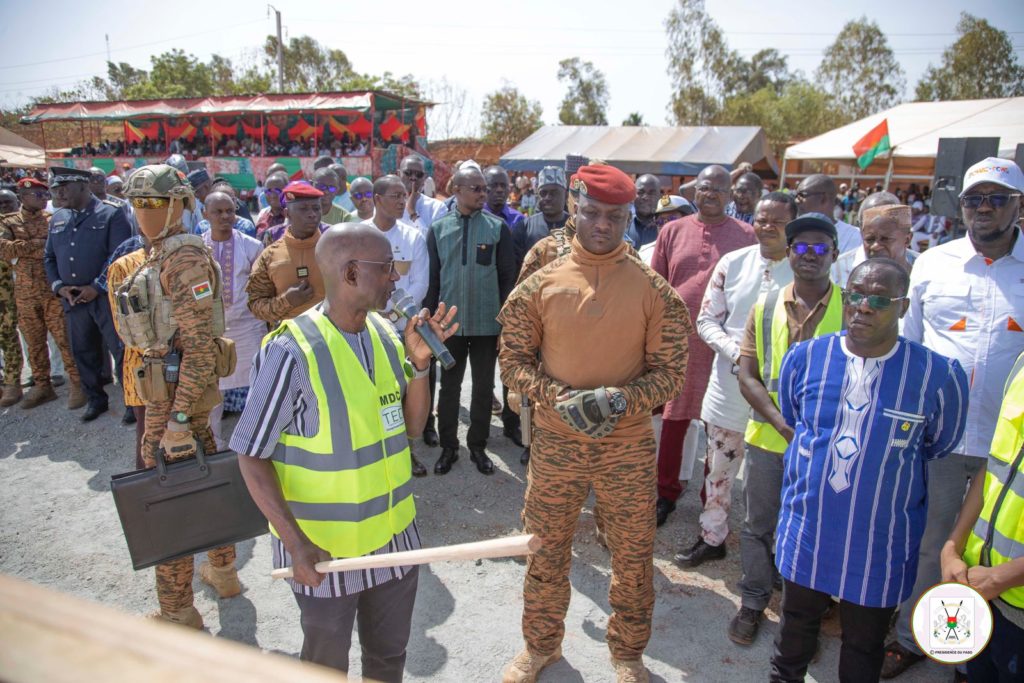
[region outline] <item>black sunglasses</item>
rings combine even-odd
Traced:
[[[829,254],[832,250],[832,246],[828,244],[820,243],[811,244],[803,242],[796,242],[791,245],[791,249],[798,255],[803,255],[812,250],[816,255],[821,256]]]
[[[313,186],[323,192],[327,192],[332,193],[337,192],[338,188],[337,187],[321,183],[317,183]]]
[[[993,209],[998,209],[1006,206],[1013,197],[1021,196],[1020,193],[994,193],[992,194],[973,194],[965,195],[960,198],[960,203],[965,208],[972,209],[978,209],[986,200]]]
[[[403,170],[402,173],[404,177],[417,179],[425,177],[425,172],[419,171],[415,171]]]
[[[372,198],[373,194],[372,189],[371,191],[361,192],[356,192],[350,193],[354,199],[363,199]]]

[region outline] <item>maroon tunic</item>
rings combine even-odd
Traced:
[[[705,291],[714,269],[721,257],[730,252],[756,243],[755,233],[749,224],[728,217],[721,223],[710,225],[699,220],[698,215],[691,215],[669,223],[659,231],[652,258],[652,268],[668,280],[684,301],[692,317],[699,312]],[[689,358],[686,377],[682,394],[665,405],[663,417],[670,420],[696,419],[700,417],[702,400],[708,384],[715,352],[694,332],[689,337]]]

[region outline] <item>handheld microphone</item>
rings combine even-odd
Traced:
[[[416,328],[417,333],[423,338],[434,356],[446,370],[450,369],[455,365],[455,361],[451,353],[437,336],[428,323],[424,324]],[[415,301],[403,289],[396,289],[393,293],[391,299],[394,310],[406,319],[411,319],[417,316],[420,310]]]

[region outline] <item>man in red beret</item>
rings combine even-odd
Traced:
[[[68,338],[64,313],[60,301],[49,288],[43,264],[44,251],[51,214],[44,210],[50,194],[47,184],[34,178],[23,178],[17,182],[16,187],[21,206],[20,211],[3,216],[0,220],[0,260],[12,263],[15,272],[14,293],[18,316],[18,325],[25,339],[33,381],[32,389],[21,403],[22,408],[29,409],[58,398],[52,383],[47,333],[52,335],[59,349],[70,380],[68,408],[76,409],[85,405],[86,397],[80,386],[80,379]]]
[[[649,680],[641,658],[650,637],[654,599],[653,574],[655,475],[655,445],[650,416],[652,409],[680,392],[687,363],[687,336],[693,332],[686,306],[668,283],[631,254],[622,237],[631,219],[629,206],[636,194],[631,178],[612,166],[585,166],[577,172],[571,188],[579,193],[573,217],[576,229],[568,254],[527,278],[511,294],[498,317],[502,325],[500,357],[502,383],[529,398],[535,408],[524,515],[525,530],[540,537],[543,547],[528,559],[524,591],[523,631],[526,647],[504,670],[505,683],[533,682],[542,668],[559,658],[570,594],[569,575],[573,540],[580,509],[593,488],[612,558],[612,576],[609,598],[612,609],[606,636],[618,682]]]
[[[280,321],[293,318],[323,300],[325,291],[321,274],[314,257],[314,250],[322,232],[330,227],[322,222],[321,198],[323,193],[308,183],[301,181],[294,181],[285,186],[282,196],[286,221],[280,228],[280,233],[270,236],[274,241],[262,251],[253,265],[246,288],[249,309],[255,317],[273,325]],[[279,232],[276,228],[264,235]]]

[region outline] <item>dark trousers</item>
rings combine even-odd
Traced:
[[[108,396],[103,388],[104,358],[104,345],[115,358],[115,377],[122,378],[122,369],[123,347],[114,327],[107,297],[102,294],[89,302],[64,308],[67,325],[67,331],[76,365],[80,375],[82,388],[90,404],[104,406],[108,405]]]
[[[984,650],[966,663],[969,683],[1010,683],[1024,681],[1024,630],[1007,619],[1000,611],[999,607],[990,603],[993,615],[993,629],[991,639]]]
[[[458,421],[461,387],[468,361],[471,366],[472,386],[470,412],[470,425],[467,436],[467,446],[471,448],[485,448],[489,434],[493,393],[494,375],[497,358],[497,336],[451,336],[445,343],[455,361],[455,365],[449,370],[442,369],[437,414],[440,445],[445,448],[458,448]]]
[[[832,599],[828,593],[816,591],[785,580],[784,585],[780,625],[771,661],[770,680],[774,682],[803,681],[810,663],[817,649],[821,620]],[[843,600],[838,604],[842,632],[838,676],[840,683],[876,683],[879,679],[884,658],[884,643],[890,619],[896,607],[882,608],[866,607]]]
[[[294,593],[300,612],[300,619],[304,637],[300,659],[336,669],[346,673],[349,669],[349,651],[351,646],[353,623],[357,625],[361,649],[362,678],[389,683],[400,683],[403,679],[404,667],[418,580],[418,566],[414,566],[402,579],[390,581],[352,595],[335,598],[317,598]]]
[[[430,388],[430,399],[428,416],[424,427],[424,431],[436,431],[434,410],[436,403],[438,363],[432,356],[429,365],[429,371],[428,380]]]
[[[663,419],[657,459],[658,483],[658,497],[674,502],[683,494],[683,486],[680,481],[684,442],[691,420],[675,420]]]
[[[503,386],[502,391],[502,407],[501,418],[504,429],[511,431],[521,426],[521,421],[520,416],[511,409],[508,400],[508,395],[509,391],[507,387]]]
[[[771,598],[774,581],[774,537],[780,508],[783,473],[783,456],[745,443],[746,471],[744,485],[745,515],[740,536],[740,548],[742,575],[740,583],[742,606],[762,612],[766,608]]]

